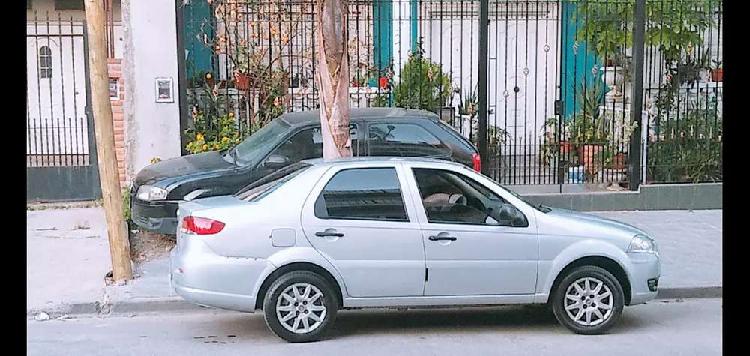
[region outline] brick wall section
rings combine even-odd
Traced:
[[[119,177],[122,187],[127,187],[126,183],[127,181],[126,170],[125,127],[123,107],[125,91],[124,90],[124,84],[122,76],[121,59],[113,58],[108,58],[108,68],[109,78],[118,78],[119,96],[117,99],[111,99],[111,103],[113,115],[113,119],[115,142],[115,146]]]

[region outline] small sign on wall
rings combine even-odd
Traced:
[[[116,78],[109,78],[109,96],[111,100],[119,100],[119,86],[118,79]]]
[[[155,78],[156,98],[156,102],[161,103],[170,103],[174,102],[173,91],[173,83],[172,78]]]

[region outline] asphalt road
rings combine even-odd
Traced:
[[[720,355],[722,351],[722,299],[693,299],[689,300],[663,300],[626,308],[620,322],[607,335],[587,336],[572,334],[558,324],[544,309],[528,307],[509,307],[415,310],[361,310],[341,312],[334,328],[325,341],[306,344],[290,344],[279,339],[267,329],[262,315],[210,310],[196,312],[95,317],[79,317],[75,319],[40,321],[30,319],[27,323],[27,346],[29,355],[233,355],[293,355],[300,354],[323,355],[548,355],[593,354],[620,355]]]

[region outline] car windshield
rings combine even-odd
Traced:
[[[530,206],[541,212],[546,214],[552,210],[550,207],[545,206],[541,204],[535,204],[528,201],[524,198],[519,195],[515,192],[509,189],[507,189],[503,187],[503,189],[518,199],[524,202]]]
[[[238,198],[249,202],[257,201],[269,194],[284,183],[290,180],[311,166],[309,163],[299,162],[288,166],[266,176],[243,188],[234,195]]]
[[[240,165],[251,165],[257,163],[258,160],[264,156],[267,150],[274,146],[271,143],[286,132],[290,127],[284,120],[278,119],[272,121],[237,145],[225,155],[225,159],[233,163],[236,157],[236,163]]]

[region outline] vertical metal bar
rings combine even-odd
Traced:
[[[565,56],[560,56],[556,55],[556,62],[560,63],[559,77],[560,85],[558,89],[558,95],[560,99],[560,106],[556,109],[560,111],[555,113],[557,117],[557,127],[555,136],[555,140],[558,148],[555,165],[556,169],[556,178],[558,182],[559,189],[559,193],[562,193],[562,189],[565,178],[563,167],[561,165],[561,159],[564,154],[562,150],[563,146],[561,142],[563,138],[563,127],[564,113],[563,102],[566,85],[565,78],[566,73],[562,69],[566,68]],[[568,22],[562,20],[562,15],[564,11],[564,3],[558,0],[557,5],[557,9],[558,13],[556,27],[558,31],[558,52],[564,51],[564,44],[563,39],[566,33]],[[570,146],[566,145],[566,150],[565,155],[568,156],[567,148]]]
[[[61,92],[62,116],[63,126],[65,122],[66,112],[65,102],[66,100],[65,93],[65,82],[64,80],[65,74],[63,58],[63,43],[61,19],[60,13],[58,13],[57,25],[58,29],[58,42],[60,47],[59,51],[60,59],[60,64]],[[60,155],[61,165],[68,165],[67,162],[68,157],[67,153],[66,144],[67,142],[65,134],[65,129],[63,129],[62,136],[60,136],[59,123],[59,117],[58,120],[58,150]],[[60,137],[64,141],[62,145],[62,151],[60,148]],[[74,38],[71,35],[70,39],[72,44]]]
[[[182,2],[177,2],[176,7],[176,33],[177,55],[178,76],[177,85],[177,96],[180,116],[179,121],[181,155],[185,155],[189,152],[186,150],[187,138],[184,133],[188,126],[188,118],[190,114],[187,101],[187,82],[185,41],[184,37],[185,33],[185,16],[184,14],[186,3]],[[126,86],[132,83],[125,83]]]
[[[489,21],[488,17],[489,7],[489,0],[480,0],[479,33],[479,42],[478,83],[478,112],[479,116],[478,135],[478,143],[481,160],[482,173],[487,174],[488,167],[487,136],[487,117],[488,113],[487,102],[488,97],[487,92],[488,82],[487,84],[488,66],[488,27]]]
[[[52,165],[55,166],[55,141],[56,137],[54,135],[54,108],[53,87],[55,71],[52,65],[52,49],[50,46],[50,24],[49,11],[46,14],[46,32],[45,36],[46,40],[46,46],[50,52],[49,64],[50,64],[49,68],[50,74],[48,79],[49,81],[49,111],[50,115],[49,118],[51,122],[49,127],[53,130],[51,130],[53,134],[50,138],[49,131],[45,131],[47,138],[47,146],[48,154],[51,145],[51,154],[48,158],[48,162],[52,159]]]
[[[28,92],[26,98],[26,105],[27,117],[26,121],[27,131],[26,165],[27,167],[31,166],[30,163],[30,157],[33,158],[31,146],[32,146],[32,140],[34,136],[32,136],[30,114],[29,109]]]
[[[37,131],[37,136],[38,146],[37,155],[39,155],[39,161],[40,165],[44,166],[44,140],[41,133],[43,125],[42,123],[41,98],[41,75],[39,59],[40,59],[39,42],[39,22],[36,10],[34,12],[34,37],[36,61],[36,74],[35,78],[37,83],[36,87],[37,91],[37,113],[39,116],[39,128]]]
[[[84,160],[84,165],[88,166],[92,169],[92,173],[95,178],[94,181],[99,181],[99,173],[95,165],[98,165],[98,153],[95,144],[95,124],[93,118],[93,110],[90,103],[91,97],[91,86],[88,78],[90,78],[89,74],[88,51],[88,31],[85,23],[83,23],[84,67],[85,79],[86,97],[86,116],[81,120],[87,124],[82,126],[82,135],[85,134],[85,138],[88,143],[84,158],[88,158],[88,160]],[[93,189],[97,189],[98,185],[91,188]]]
[[[631,118],[635,124],[631,139],[630,148],[629,177],[628,181],[630,190],[634,191],[639,189],[641,178],[641,172],[640,168],[641,160],[641,120],[643,108],[643,61],[645,33],[646,0],[636,0],[634,12],[633,47],[633,70],[632,74],[633,82],[631,100]]]

